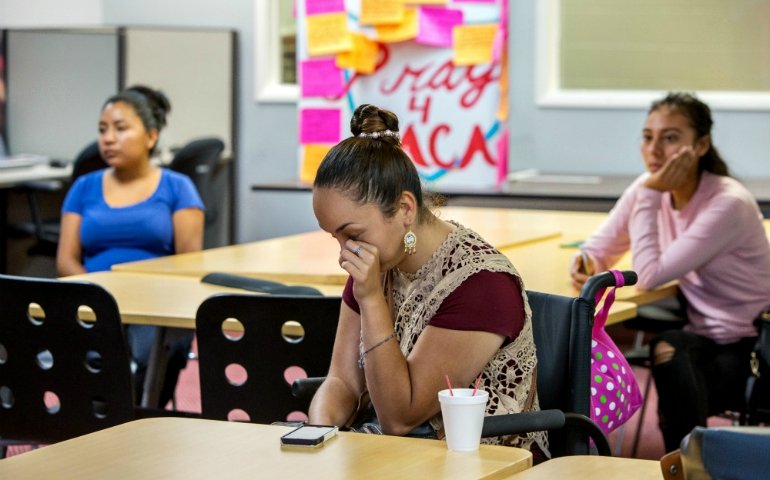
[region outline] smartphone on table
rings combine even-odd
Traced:
[[[334,437],[338,434],[338,426],[311,425],[304,425],[284,435],[280,439],[282,446],[319,447],[328,440]]]

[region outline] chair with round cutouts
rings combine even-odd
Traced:
[[[340,310],[341,297],[269,295],[223,294],[211,297],[200,305],[196,318],[202,409],[202,416],[209,419],[249,421],[259,423],[305,420],[310,400],[293,397],[290,384],[297,378],[322,376],[328,374]]]
[[[128,350],[122,331],[120,315],[114,298],[100,286],[82,282],[71,282],[0,275],[0,447],[5,443],[53,443],[117,425],[134,419],[134,401]]]

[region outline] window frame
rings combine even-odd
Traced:
[[[667,91],[661,90],[625,90],[563,89],[560,85],[560,72],[561,0],[537,0],[536,10],[535,73],[535,102],[538,108],[613,109],[648,109],[650,104],[666,95]],[[696,91],[698,97],[710,106],[712,110],[741,111],[770,111],[770,92],[716,91]]]
[[[299,86],[294,84],[281,83],[281,76],[282,67],[281,60],[280,15],[280,5],[278,1],[272,0],[254,0],[254,45],[255,49],[254,66],[255,89],[254,93],[256,101],[267,103],[297,103],[299,96]]]

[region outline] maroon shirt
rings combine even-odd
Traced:
[[[507,338],[505,345],[517,337],[523,328],[525,316],[520,284],[515,277],[506,273],[483,270],[472,275],[445,298],[428,325],[446,329],[468,331],[483,331],[498,334]],[[347,306],[360,315],[360,309],[353,293],[353,278],[349,277],[341,297]]]

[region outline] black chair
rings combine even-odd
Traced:
[[[215,176],[220,172],[220,156],[224,149],[224,142],[217,138],[205,138],[192,141],[176,152],[172,161],[169,165],[169,169],[186,175],[192,179],[206,208],[206,225],[210,225],[217,220],[221,203],[219,198],[214,193],[213,184]]]
[[[37,240],[36,244],[29,248],[28,254],[33,255],[56,256],[60,232],[60,218],[44,219],[37,196],[37,192],[52,192],[61,190],[63,186],[62,182],[56,180],[52,181],[42,181],[28,182],[16,189],[26,194],[30,210],[32,221],[20,223],[10,226],[13,234],[20,236],[29,236],[34,235]],[[98,142],[93,142],[80,152],[74,161],[71,177],[71,182],[75,181],[78,177],[97,170],[107,168],[108,164],[102,159],[98,147]]]
[[[593,439],[600,455],[611,455],[608,438],[590,418],[591,334],[596,306],[595,296],[601,289],[615,285],[614,275],[607,272],[592,277],[585,284],[578,297],[574,298],[528,291],[527,295],[532,312],[533,336],[537,348],[538,370],[537,382],[540,412],[490,416],[485,418],[482,437],[490,437],[544,430],[548,430],[551,457],[570,455],[585,455],[589,453],[589,436]],[[322,383],[323,377],[294,381],[293,390],[296,396],[309,398]],[[636,272],[622,272],[626,285],[634,285],[637,280]]]
[[[100,286],[81,282],[67,282],[0,275],[0,459],[5,450],[4,443],[53,443],[124,423],[135,419],[133,391],[128,349],[122,331],[120,314],[114,298]],[[90,307],[93,313],[91,318],[81,319],[78,309],[82,306]],[[29,308],[36,303],[44,313],[40,314]]]
[[[285,376],[289,367],[300,367],[310,376],[326,375],[329,368],[341,303],[340,297],[270,295],[224,294],[211,297],[200,305],[196,317],[202,408],[202,417],[225,421],[233,410],[240,409],[247,413],[251,422],[268,423],[286,420],[291,412],[307,412],[309,401],[294,397]],[[240,338],[232,339],[222,327],[225,319],[238,319],[244,331]],[[232,364],[242,367],[247,375],[246,379],[228,380],[228,368],[237,369]],[[285,325],[289,320],[298,323]],[[294,331],[286,330],[291,326]]]

